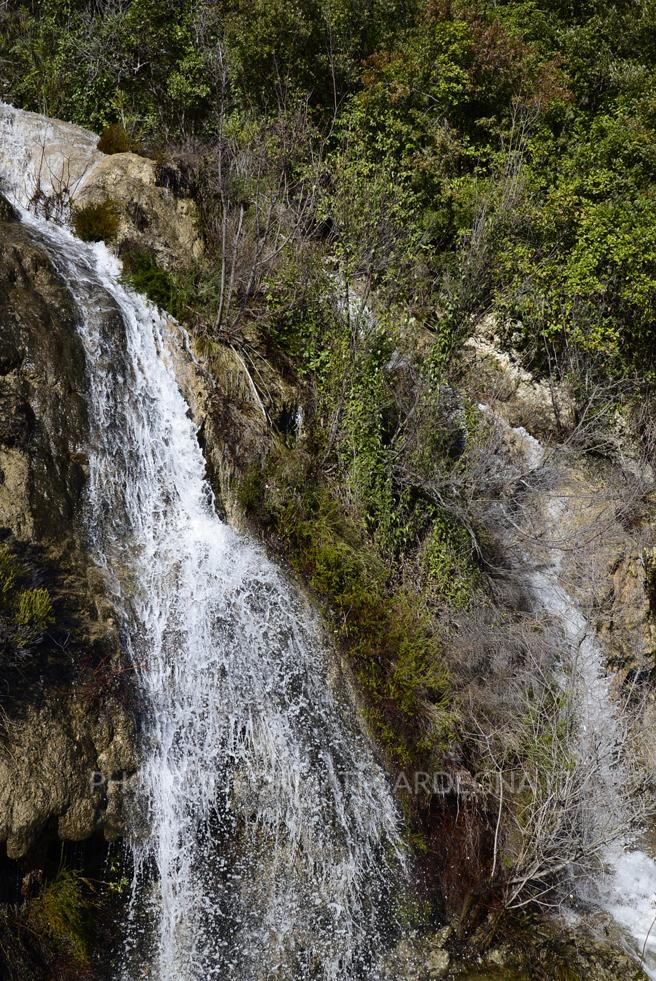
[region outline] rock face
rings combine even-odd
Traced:
[[[65,208],[75,196],[94,163],[104,156],[97,149],[98,137],[92,132],[61,120],[49,119],[34,113],[21,111],[0,103],[0,173],[16,173],[16,183],[11,189],[13,199],[19,199],[26,203],[48,197],[52,198],[51,206]],[[20,120],[21,131],[29,133],[29,139],[18,144],[11,138],[16,120]]]
[[[10,197],[45,213],[67,217],[71,208],[81,208],[111,200],[121,218],[116,238],[118,251],[125,243],[150,249],[164,268],[178,270],[200,255],[202,249],[196,204],[188,198],[178,197],[168,188],[157,182],[159,170],[155,161],[130,153],[107,155],[99,151],[97,134],[72,124],[11,108],[0,103],[0,172],[14,174]],[[12,133],[18,122],[23,135],[27,129],[31,139],[14,143]]]
[[[126,243],[149,249],[154,253],[160,265],[169,270],[178,271],[201,253],[202,247],[197,227],[197,210],[194,202],[185,198],[176,198],[170,190],[157,184],[157,166],[154,161],[131,153],[120,153],[103,157],[91,166],[74,197],[74,206],[78,208],[111,200],[118,210],[120,221],[116,240],[119,250]]]
[[[119,649],[110,611],[94,568],[89,568],[78,536],[83,500],[87,435],[84,360],[76,329],[76,312],[66,289],[42,248],[0,199],[0,270],[0,535],[9,537],[18,551],[34,558],[53,598],[56,622],[40,652],[26,654],[16,674],[3,670],[2,719],[0,726],[0,841],[6,841],[8,858],[26,856],[45,829],[65,839],[79,840],[103,828],[109,837],[120,833],[123,784],[104,781],[135,770],[133,722],[113,690]],[[104,691],[99,704],[98,688]]]
[[[610,566],[610,580],[604,604],[609,613],[599,626],[600,634],[613,651],[615,666],[625,671],[632,671],[636,676],[653,670],[656,653],[656,623],[653,606],[653,588],[654,548],[636,554],[632,553],[617,558]]]
[[[575,925],[557,918],[546,919],[526,926],[523,931],[486,951],[471,966],[471,971],[464,974],[467,979],[482,981],[552,981],[555,977],[574,981],[613,981],[620,978],[627,981],[647,981],[647,977],[637,960],[624,949],[621,938],[610,924]]]
[[[7,857],[16,859],[27,855],[46,827],[55,824],[58,837],[63,840],[81,841],[101,829],[111,839],[125,831],[123,809],[124,791],[135,768],[134,733],[131,720],[116,698],[103,699],[102,705],[91,708],[83,700],[71,699],[62,704],[62,692],[50,694],[39,706],[29,706],[22,718],[5,723],[0,753],[0,840],[6,841]]]
[[[554,385],[545,379],[537,380],[521,366],[518,358],[504,350],[496,334],[498,326],[494,317],[486,317],[478,324],[475,334],[466,341],[464,347],[464,362],[468,369],[466,388],[479,398],[496,406],[512,426],[522,425],[536,435],[558,432],[573,426],[574,414],[574,401],[564,385]]]
[[[75,329],[76,314],[66,290],[44,254],[17,222],[3,224],[0,247],[0,523],[21,539],[45,538],[54,541],[68,536],[74,511],[78,508],[83,479],[83,459],[80,452],[85,443],[86,427],[83,353]]]
[[[468,392],[509,425],[504,438],[515,454],[521,453],[521,445],[511,427],[519,427],[543,440],[546,451],[546,476],[552,495],[560,484],[562,496],[570,502],[560,518],[560,533],[567,546],[563,558],[568,586],[573,587],[590,616],[607,653],[608,665],[616,672],[619,685],[626,680],[646,682],[653,671],[656,652],[656,551],[653,546],[654,530],[644,518],[644,501],[653,494],[654,476],[635,443],[626,419],[618,412],[600,444],[588,457],[566,448],[576,424],[573,402],[565,384],[550,384],[546,379],[536,380],[515,358],[501,349],[494,318],[485,318],[465,345]],[[537,528],[538,539],[545,532]]]
[[[435,981],[448,976],[452,956],[446,948],[453,929],[447,926],[434,933],[420,933],[416,931],[409,931],[403,938],[388,954],[382,968],[383,977],[392,981]]]
[[[219,504],[232,527],[246,530],[241,511],[235,497],[235,481],[251,463],[258,460],[274,442],[270,416],[279,415],[293,405],[296,393],[273,367],[265,365],[258,378],[261,383],[264,374],[268,396],[268,406],[264,405],[256,389],[244,358],[228,345],[216,344],[198,351],[199,357],[192,359],[181,354],[180,344],[171,346],[177,355],[176,373],[184,395],[190,406],[199,429],[198,436],[204,452],[210,480],[217,496]]]

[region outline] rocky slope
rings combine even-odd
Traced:
[[[7,686],[0,759],[0,836],[11,859],[26,857],[43,834],[79,841],[100,830],[112,838],[126,830],[120,811],[124,782],[135,769],[135,725],[119,691],[122,667],[113,613],[96,571],[87,561],[80,535],[85,481],[85,454],[88,445],[84,357],[76,329],[76,312],[71,297],[37,238],[21,224],[12,206],[0,195],[0,533],[9,537],[19,551],[34,553],[47,572],[58,620],[50,645],[31,672],[34,684],[27,691],[16,677]],[[121,217],[114,245],[118,252],[127,244],[151,249],[163,267],[180,267],[200,250],[193,203],[158,184],[156,163],[127,152],[106,156],[96,150],[97,137],[81,129],[32,114],[20,114],[34,130],[33,155],[24,161],[22,198],[38,207],[82,208],[110,198]],[[234,432],[258,426],[259,410],[236,413],[230,440],[219,439],[219,425],[226,420],[208,373],[185,366],[186,392],[195,404],[202,433],[208,433],[210,462],[224,485],[233,469],[227,444],[234,448]],[[237,379],[242,366],[229,353],[224,375],[249,398],[249,386]],[[0,155],[11,151],[5,140]]]

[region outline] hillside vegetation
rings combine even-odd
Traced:
[[[486,724],[508,734],[498,755],[525,769],[566,771],[571,761],[568,737],[574,722],[552,677],[534,670],[544,642],[498,608],[492,582],[497,558],[484,517],[509,475],[496,465],[495,433],[459,387],[463,371],[462,345],[484,317],[535,376],[572,392],[575,424],[585,418],[586,449],[598,448],[600,432],[619,399],[628,415],[648,401],[654,376],[656,291],[656,3],[554,0],[487,3],[440,0],[49,0],[0,5],[0,97],[16,105],[79,123],[100,132],[104,152],[135,151],[155,158],[161,184],[198,202],[205,251],[202,258],[172,274],[142,250],[125,256],[125,276],[187,324],[208,363],[226,346],[239,355],[260,401],[272,437],[237,475],[236,495],[253,528],[291,565],[321,601],[359,681],[370,724],[393,770],[478,770],[485,766]],[[494,798],[469,813],[471,839],[454,845],[461,855],[476,839],[478,874],[442,901],[471,920],[483,909],[545,901],[558,876],[525,874],[490,853],[499,803]],[[405,800],[417,853],[429,876],[455,859],[436,856],[434,828],[448,826],[450,804],[426,791]],[[454,624],[473,620],[486,642],[473,659],[452,643]],[[91,238],[111,237],[115,221],[108,204],[106,229],[101,208],[75,219]],[[295,404],[281,406],[268,383],[270,365],[296,391]],[[510,693],[509,678],[524,692],[520,700]]]

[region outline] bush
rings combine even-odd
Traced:
[[[465,529],[445,516],[437,515],[433,521],[431,530],[426,539],[423,550],[422,562],[424,574],[426,578],[426,590],[429,596],[437,595],[438,600],[445,601],[457,610],[465,609],[470,603],[479,580],[478,571],[471,561],[471,541]]]
[[[146,247],[136,246],[131,246],[121,252],[124,279],[136,290],[146,296],[159,307],[164,308],[176,315],[176,285],[173,277],[159,265],[152,251]]]
[[[272,456],[263,468],[255,466],[247,470],[238,491],[239,502],[285,553],[286,558],[328,608],[367,701],[369,722],[393,763],[403,766],[437,760],[455,731],[457,721],[451,699],[451,684],[444,656],[428,610],[420,594],[398,584],[392,572],[367,533],[363,517],[349,514],[328,485],[307,472],[299,455]]]
[[[16,599],[16,610],[14,619],[18,629],[18,635],[22,645],[35,641],[45,633],[47,629],[55,620],[52,603],[48,590],[44,588],[20,590]]]
[[[74,210],[73,224],[76,235],[84,241],[93,242],[111,242],[116,236],[119,225],[119,218],[116,205],[109,199],[97,204],[91,204]]]
[[[108,155],[127,152],[133,149],[130,138],[123,126],[117,123],[106,125],[103,130],[98,143],[98,150]]]
[[[43,587],[29,587],[30,571],[11,550],[7,545],[3,544],[0,548],[0,629],[6,645],[15,652],[21,652],[37,643],[55,621],[54,609],[49,591]]]

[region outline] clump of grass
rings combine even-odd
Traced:
[[[30,928],[47,942],[58,950],[69,952],[79,964],[88,964],[89,954],[90,912],[96,904],[91,883],[77,871],[62,865],[52,879],[43,886],[38,895],[29,901],[26,913],[26,920]]]
[[[20,564],[9,548],[5,544],[0,547],[0,601],[4,607],[12,595],[15,587],[17,578],[20,574],[21,570]]]
[[[116,236],[119,225],[119,215],[115,204],[110,198],[98,204],[91,204],[75,209],[73,215],[73,224],[76,235],[82,240],[95,242],[99,241],[112,242]]]
[[[21,590],[16,598],[14,619],[22,645],[26,645],[42,636],[55,619],[52,603],[48,590],[43,588]]]
[[[28,570],[5,543],[0,548],[0,623],[4,637],[15,650],[20,652],[37,643],[56,620],[51,597],[47,587],[28,587],[29,575]]]

